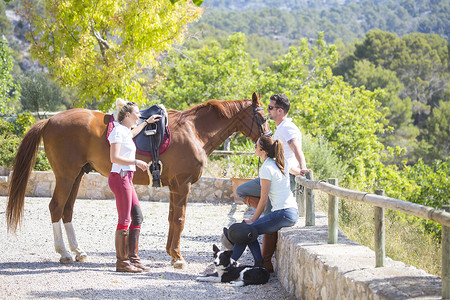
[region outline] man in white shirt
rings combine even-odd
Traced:
[[[285,159],[290,167],[290,188],[293,193],[295,189],[295,175],[303,175],[311,170],[307,169],[306,162],[302,148],[302,138],[300,130],[298,128],[287,115],[290,108],[290,102],[287,96],[283,94],[275,94],[270,97],[270,102],[267,110],[269,116],[277,125],[274,137],[282,142],[284,150]],[[261,188],[259,178],[256,178],[239,186],[236,191],[236,194],[243,199],[245,203],[255,208],[259,200]],[[273,273],[273,268],[271,260],[276,247],[277,237],[277,232],[264,234],[263,239],[262,252],[264,264],[269,271]],[[264,212],[270,212],[271,208],[269,200]]]
[[[284,155],[286,159],[291,167],[290,171],[291,177],[295,179],[295,175],[303,174],[312,170],[307,169],[304,154],[302,150],[302,138],[301,133],[297,126],[292,121],[292,119],[287,117],[288,112],[290,108],[290,102],[286,95],[280,94],[275,94],[270,97],[270,102],[268,108],[269,119],[273,119],[277,126],[274,136],[275,139],[279,139],[282,143],[284,148]]]

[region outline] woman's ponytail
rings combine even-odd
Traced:
[[[282,173],[284,175],[285,175],[285,171],[284,170],[285,165],[284,150],[281,141],[277,139],[278,140],[275,140],[273,144],[274,150],[274,156],[276,164]]]
[[[285,166],[284,151],[283,146],[280,140],[274,140],[272,137],[268,136],[262,136],[259,138],[261,149],[265,151],[269,157],[274,159],[278,168],[279,168],[283,175],[285,175],[285,171],[284,170]]]

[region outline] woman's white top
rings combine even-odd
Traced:
[[[135,162],[136,147],[133,139],[131,130],[118,122],[114,122],[114,127],[108,138],[110,144],[116,143],[121,144],[119,156],[125,159],[129,159]],[[121,170],[126,171],[136,171],[136,167],[135,164],[127,165],[120,165],[113,162],[111,172],[120,173]]]
[[[290,189],[289,167],[287,161],[285,164],[285,174],[283,175],[281,171],[277,166],[273,158],[267,158],[262,165],[260,171],[260,179],[265,179],[270,180],[269,198],[272,206],[272,211],[288,208],[296,208],[298,207],[295,199]]]

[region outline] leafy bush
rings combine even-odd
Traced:
[[[326,180],[330,178],[338,178],[340,183],[347,171],[347,165],[341,161],[335,153],[335,150],[325,138],[321,137],[315,138],[315,139],[305,134],[302,139],[302,145],[308,168],[313,170],[315,180]]]
[[[32,126],[34,122],[34,117],[28,113],[24,113],[19,115],[13,123],[0,119],[0,145],[2,145],[0,148],[0,165],[7,167],[12,167],[21,139],[25,132]],[[51,169],[48,159],[43,151],[38,151],[34,168],[34,170],[42,171],[46,171]]]
[[[10,123],[3,119],[0,119],[0,133],[1,135],[8,134],[12,134],[14,130],[14,128],[13,124]]]
[[[18,115],[14,123],[15,133],[20,136],[23,136],[28,129],[35,123],[35,118],[29,113],[24,112]]]
[[[0,148],[0,165],[3,166],[8,167],[12,167],[13,162],[20,142],[20,139],[16,136],[11,135],[6,133],[7,134],[2,134],[0,137],[0,144],[2,145]]]
[[[437,161],[431,166],[427,166],[421,159],[412,167],[405,169],[406,176],[416,182],[416,190],[408,196],[405,200],[415,203],[435,208],[442,209],[442,205],[449,205],[450,183],[450,157],[445,161]],[[421,222],[425,231],[440,241],[441,237],[441,224],[427,220],[422,220]]]
[[[45,154],[45,152],[41,151],[40,150],[37,154],[36,161],[34,168],[34,170],[39,171],[47,171],[51,170],[51,167],[49,162]]]
[[[259,171],[258,169],[263,162],[259,163],[259,158],[255,154],[251,155],[232,155],[229,160],[231,165],[233,165],[233,170],[231,175],[230,173],[230,177],[249,178],[257,177]],[[255,149],[254,143],[251,140],[247,139],[243,143],[235,146],[234,147],[233,151],[240,151],[253,153]]]

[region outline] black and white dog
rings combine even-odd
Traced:
[[[214,264],[218,276],[209,276],[197,277],[196,280],[201,282],[228,283],[232,284],[234,286],[238,286],[264,284],[268,282],[270,275],[268,271],[264,267],[242,266],[231,258],[233,250],[221,251],[214,243],[213,247],[214,255]]]

